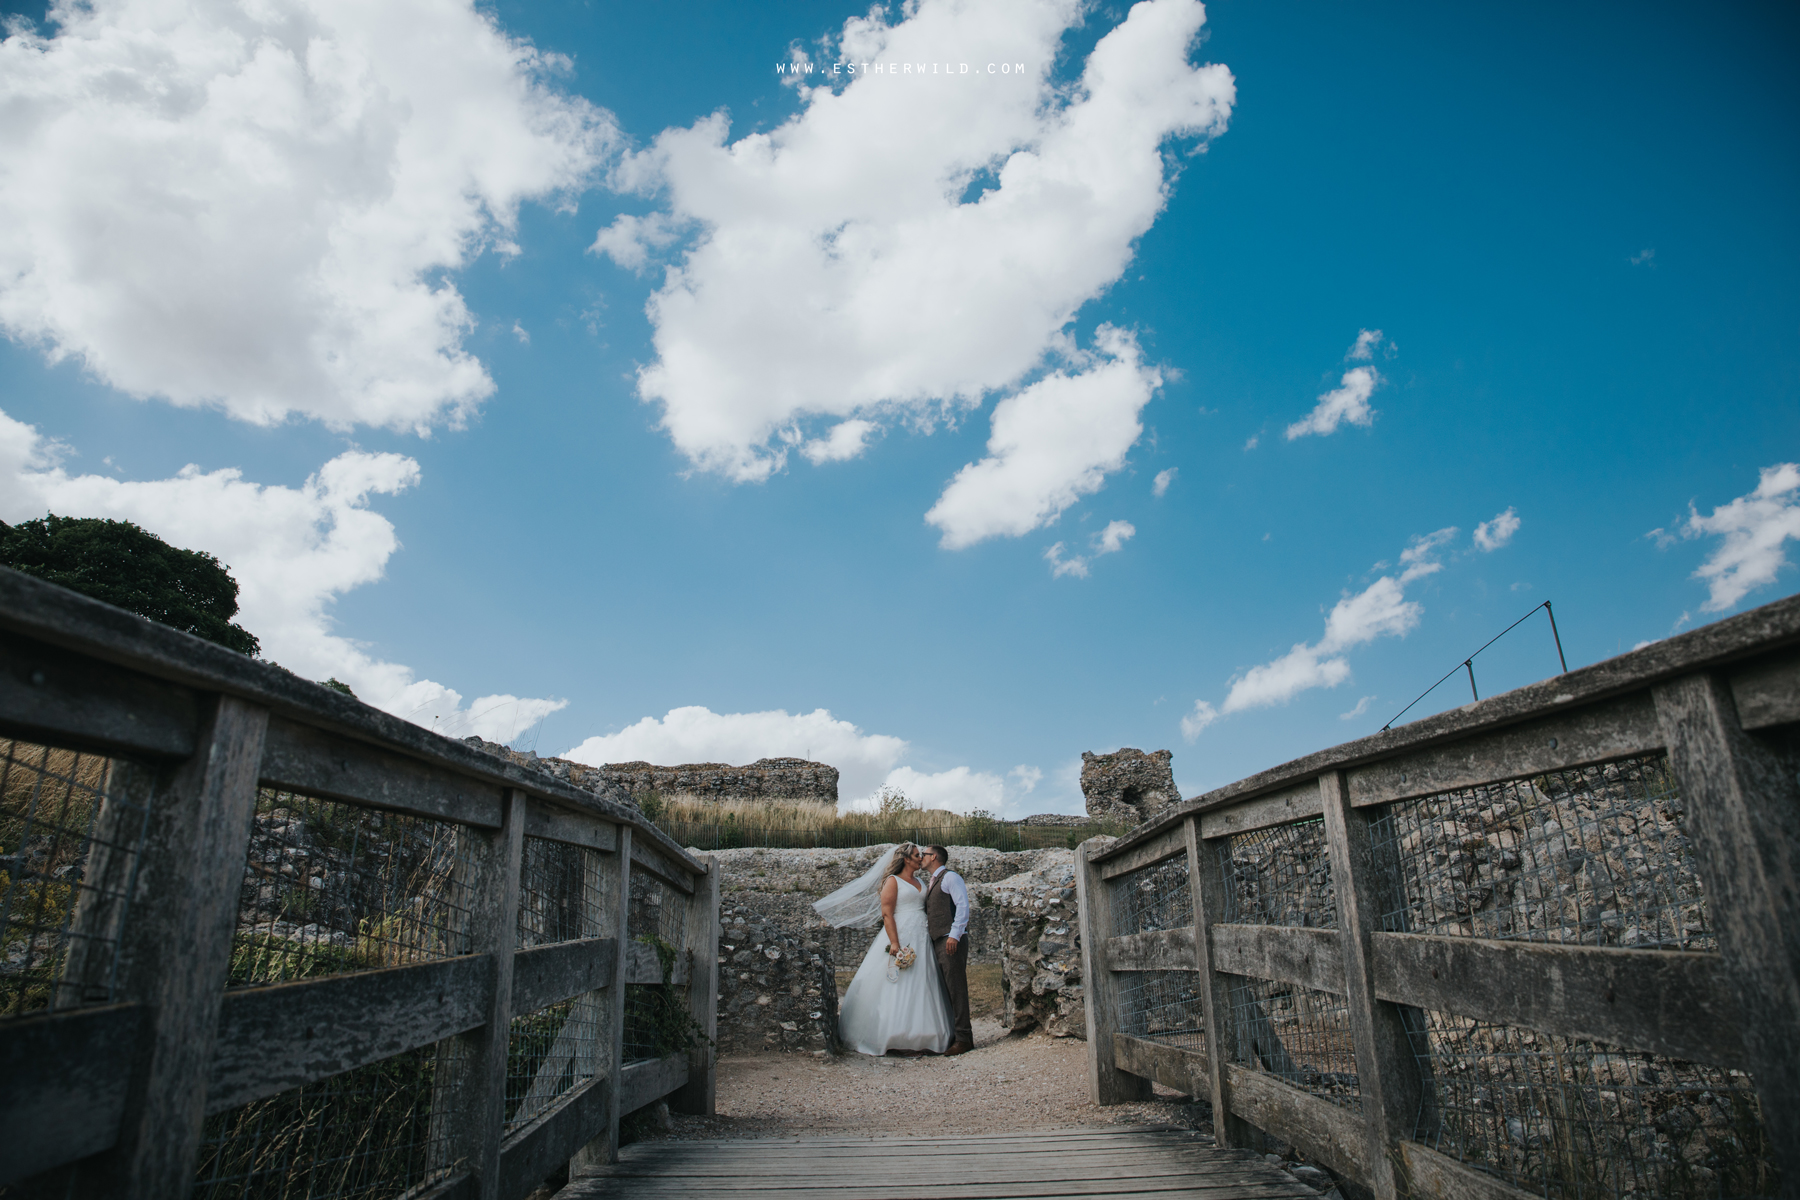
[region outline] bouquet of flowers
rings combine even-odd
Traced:
[[[890,983],[897,983],[899,978],[899,972],[909,968],[914,965],[917,959],[916,951],[912,947],[904,946],[896,949],[890,946],[888,952],[893,960],[886,973],[886,977]]]

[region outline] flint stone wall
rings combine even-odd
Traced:
[[[1082,754],[1083,765],[1080,780],[1088,814],[1091,818],[1121,822],[1133,826],[1152,819],[1181,802],[1181,795],[1171,773],[1171,751],[1161,750],[1149,754],[1133,748],[1123,748],[1111,754],[1099,755],[1087,751]]]
[[[727,897],[722,903],[720,932],[717,1049],[723,1054],[779,1050],[837,1051],[838,1045],[835,971],[829,947],[792,925],[760,916],[749,905],[732,904]]]
[[[716,802],[739,800],[805,800],[835,806],[838,801],[839,770],[826,764],[793,758],[765,758],[743,767],[714,763],[657,766],[643,761],[609,764],[596,769],[605,780],[637,799],[652,791],[665,795],[689,795]]]
[[[1003,1024],[1016,1034],[1039,1027],[1053,1036],[1086,1039],[1085,1012],[1073,850],[1047,850],[1034,868],[981,887],[1002,934]]]
[[[837,805],[839,771],[827,764],[792,758],[766,758],[742,767],[713,763],[660,766],[641,761],[593,766],[519,750],[471,736],[466,743],[522,767],[539,771],[610,800],[637,807],[645,793],[687,794],[708,800],[807,800]]]

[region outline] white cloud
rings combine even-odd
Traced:
[[[1349,711],[1338,715],[1340,720],[1350,720],[1360,716],[1367,712],[1371,704],[1376,697],[1372,694],[1360,698],[1356,705]]]
[[[1045,550],[1043,558],[1051,564],[1053,578],[1058,578],[1071,574],[1081,578],[1089,577],[1089,562],[1087,558],[1079,556],[1063,559],[1064,543],[1058,540]]]
[[[1383,340],[1382,330],[1361,329],[1352,347],[1346,354],[1347,359],[1353,361],[1368,361],[1372,359],[1376,348]]]
[[[925,518],[944,532],[940,543],[947,549],[960,549],[995,536],[1019,536],[1052,522],[1081,497],[1099,491],[1107,474],[1120,468],[1143,428],[1137,416],[1161,382],[1159,373],[1142,365],[1136,340],[1122,331],[1103,325],[1096,336],[1103,358],[1073,375],[1057,372],[1002,400],[995,408],[987,457],[962,467]]]
[[[1153,485],[1153,495],[1159,498],[1165,495],[1178,475],[1178,468],[1168,468],[1158,473],[1155,477]]]
[[[1383,380],[1372,367],[1356,367],[1344,373],[1338,388],[1321,395],[1315,408],[1310,415],[1286,427],[1286,439],[1292,440],[1311,434],[1325,436],[1334,433],[1342,422],[1364,427],[1371,426],[1375,413],[1368,402],[1374,390]]]
[[[1014,767],[1008,774],[1010,778],[1015,779],[1021,793],[1029,794],[1034,791],[1037,785],[1043,778],[1043,772],[1039,767],[1023,764]]]
[[[903,765],[889,773],[885,783],[904,792],[909,800],[920,807],[966,813],[979,809],[998,814],[1005,808],[1005,784],[1000,776],[960,766],[938,773],[924,773]]]
[[[511,331],[522,345],[530,345],[530,337],[529,333],[522,325],[519,321],[515,320]]]
[[[1091,10],[1073,0],[1000,0],[978,5],[920,0],[889,25],[881,9],[847,21],[826,57],[889,66],[953,59],[973,64],[967,78],[862,72],[841,88],[798,86],[801,110],[780,127],[730,141],[724,113],[660,134],[651,146],[619,164],[614,183],[659,198],[672,224],[695,230],[648,306],[658,358],[639,373],[640,396],[660,406],[662,427],[693,464],[743,482],[764,479],[785,464],[790,430],[819,419],[907,420],[925,429],[1067,357],[1067,328],[1081,306],[1117,281],[1166,202],[1173,162],[1162,153],[1169,138],[1222,133],[1235,95],[1227,69],[1188,63],[1205,14],[1195,0],[1152,0],[1138,5],[1092,49],[1077,86],[1057,87],[1048,78],[1066,32]],[[1035,526],[1060,510],[1054,497],[1090,486],[1038,479],[1023,487],[1022,512],[964,522],[955,506],[939,508],[951,545]],[[1076,402],[1111,410],[1142,406],[1110,387],[1090,389]],[[1067,466],[1080,480],[1111,468],[1123,449]],[[644,244],[635,227],[606,241],[607,253]],[[987,75],[987,62],[1026,62],[1025,73]],[[1134,349],[1125,386],[1132,397],[1144,388]]]
[[[1522,524],[1513,506],[1488,521],[1478,524],[1472,535],[1477,548],[1485,552],[1491,552],[1508,544]]]
[[[590,248],[590,252],[609,257],[620,267],[641,274],[649,267],[651,254],[670,245],[678,239],[680,227],[664,213],[657,212],[645,217],[622,214],[609,226],[601,230]]]
[[[801,453],[810,461],[816,464],[831,461],[843,461],[860,456],[868,437],[879,428],[872,422],[860,419],[850,419],[833,426],[827,438],[808,441],[801,446]]]
[[[1135,527],[1125,520],[1113,520],[1095,539],[1095,554],[1113,553],[1122,549],[1125,542],[1134,536],[1136,532]]]
[[[1780,569],[1789,566],[1784,545],[1790,539],[1800,539],[1800,464],[1781,463],[1761,469],[1758,488],[1703,517],[1693,507],[1681,533],[1686,537],[1717,536],[1724,540],[1693,574],[1708,583],[1709,597],[1701,607],[1706,611],[1721,611],[1733,607],[1754,589],[1774,582]]]
[[[1440,571],[1441,565],[1432,558],[1441,547],[1454,540],[1459,531],[1456,526],[1442,528],[1431,533],[1413,537],[1399,556],[1399,561],[1406,568],[1401,575],[1400,583],[1407,583],[1413,579]]]
[[[52,4],[53,38],[15,22],[0,55],[0,328],[57,361],[74,357],[99,379],[136,397],[163,396],[181,406],[217,405],[235,417],[267,425],[295,413],[345,428],[359,424],[421,430],[462,419],[495,388],[483,365],[462,348],[472,317],[456,287],[442,278],[488,247],[511,255],[520,202],[582,186],[614,141],[611,117],[543,82],[562,62],[506,35],[469,0],[409,0],[371,5],[331,0],[205,0],[173,5],[147,0]]]
[[[1193,711],[1183,717],[1180,723],[1181,732],[1185,740],[1190,743],[1194,742],[1202,731],[1217,720],[1220,714],[1211,703],[1201,700],[1196,700]]]
[[[866,733],[853,723],[833,717],[827,709],[791,714],[783,710],[742,713],[716,713],[701,705],[673,708],[662,718],[646,717],[616,733],[588,738],[562,756],[591,765],[641,760],[667,765],[709,761],[745,765],[763,757],[794,756],[829,763],[840,771],[840,795],[850,802],[866,798],[887,781],[908,747],[904,738]]]
[[[391,522],[366,507],[370,496],[398,493],[418,483],[418,463],[399,454],[350,451],[330,460],[298,489],[246,482],[235,468],[204,472],[190,465],[171,479],[127,482],[100,475],[70,475],[57,464],[65,451],[30,427],[0,412],[0,520],[15,522],[46,514],[128,520],[181,547],[209,552],[227,565],[240,587],[238,622],[261,640],[263,655],[310,679],[340,678],[366,702],[449,735],[509,740],[567,702],[502,695],[480,696],[465,706],[459,693],[434,681],[417,679],[411,668],[374,658],[357,643],[334,632],[328,608],[336,598],[352,588],[378,580],[399,543]]]
[[[1646,265],[1654,269],[1655,265],[1654,259],[1656,252],[1654,248],[1646,248],[1639,253],[1630,257],[1629,261],[1634,265]]]
[[[1247,452],[1254,449],[1259,445],[1260,439],[1260,435],[1252,435],[1246,442],[1243,449]]]
[[[1423,605],[1404,598],[1404,585],[1443,569],[1431,556],[1456,536],[1456,527],[1448,527],[1412,539],[1399,558],[1405,568],[1398,576],[1384,575],[1359,592],[1342,596],[1327,615],[1324,633],[1318,643],[1296,643],[1285,655],[1249,669],[1233,679],[1225,701],[1217,708],[1202,699],[1181,722],[1182,735],[1190,742],[1221,716],[1255,708],[1283,704],[1307,689],[1335,687],[1350,678],[1351,670],[1343,652],[1383,636],[1406,636],[1422,619]],[[1363,704],[1345,718],[1361,714]]]
[[[1065,542],[1057,541],[1044,552],[1043,558],[1051,564],[1053,577],[1058,578],[1070,574],[1084,579],[1090,575],[1091,558],[1120,551],[1126,541],[1135,536],[1136,530],[1132,524],[1123,520],[1114,520],[1090,539],[1091,555],[1087,557],[1079,556],[1064,559]]]

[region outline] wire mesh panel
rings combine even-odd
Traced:
[[[599,1004],[591,993],[512,1019],[509,1034],[506,1092],[506,1127],[508,1132],[541,1116],[562,1097],[593,1078],[597,1069],[601,1013]]]
[[[198,1200],[349,1200],[397,1197],[454,1171],[461,1150],[452,1144],[450,1112],[433,1111],[434,1079],[445,1067],[440,1048],[428,1046],[223,1113],[207,1120],[193,1195]],[[454,1098],[456,1090],[436,1088],[440,1105]]]
[[[686,936],[686,905],[689,899],[684,893],[642,872],[633,871],[630,883],[630,903],[628,922],[630,936],[637,941],[659,941],[675,949],[683,948]]]
[[[657,985],[635,984],[625,988],[624,1040],[623,1055],[625,1063],[660,1058],[689,1049],[699,1031],[689,1011],[686,985],[671,983]],[[632,941],[654,947],[665,979],[671,978],[676,961],[686,953],[686,905],[691,902],[684,893],[636,870],[631,876],[628,927]]]
[[[262,984],[441,959],[467,953],[471,896],[473,830],[454,823],[267,789],[260,791],[240,898],[230,977],[231,986]]]
[[[600,880],[600,854],[592,849],[528,836],[523,847],[517,932],[517,943],[520,949],[568,940],[602,935],[602,898]]]
[[[1360,1093],[1346,997],[1289,983],[1252,978],[1235,978],[1231,990],[1231,1013],[1240,1061],[1330,1101],[1353,1108],[1360,1108]]]
[[[1317,818],[1224,837],[1215,842],[1225,883],[1225,922],[1232,923],[1332,928],[1338,923],[1323,819]]]
[[[1752,1079],[1744,1073],[1668,1059],[1427,1010],[1406,1009],[1409,1036],[1427,1085],[1415,1139],[1535,1194],[1567,1200],[1626,1196],[1679,1200],[1775,1195],[1777,1183]]]
[[[126,761],[10,739],[0,739],[0,1018],[113,1000],[117,953],[149,816],[150,771]]]
[[[1186,853],[1119,876],[1110,881],[1115,936],[1190,927],[1195,924]]]
[[[1370,829],[1386,874],[1380,929],[1399,932],[1420,932],[1652,949],[1713,950],[1716,946],[1691,848],[1682,828],[1683,803],[1665,756],[1659,752],[1607,764],[1453,791],[1389,805]]]
[[[1147,971],[1123,973],[1118,978],[1120,1032],[1149,1040],[1184,1048],[1205,1049],[1202,1001],[1202,977],[1197,971]]]

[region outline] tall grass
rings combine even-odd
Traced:
[[[875,810],[839,813],[835,805],[803,799],[713,800],[691,794],[644,793],[636,797],[645,815],[677,841],[703,849],[728,849],[744,847],[799,848],[847,848],[902,841],[983,847],[1006,851],[1073,846],[1097,834],[1119,835],[1130,827],[1116,822],[1093,821],[1079,826],[1031,826],[1001,820],[985,810],[964,814],[912,805],[898,790],[882,789]]]

